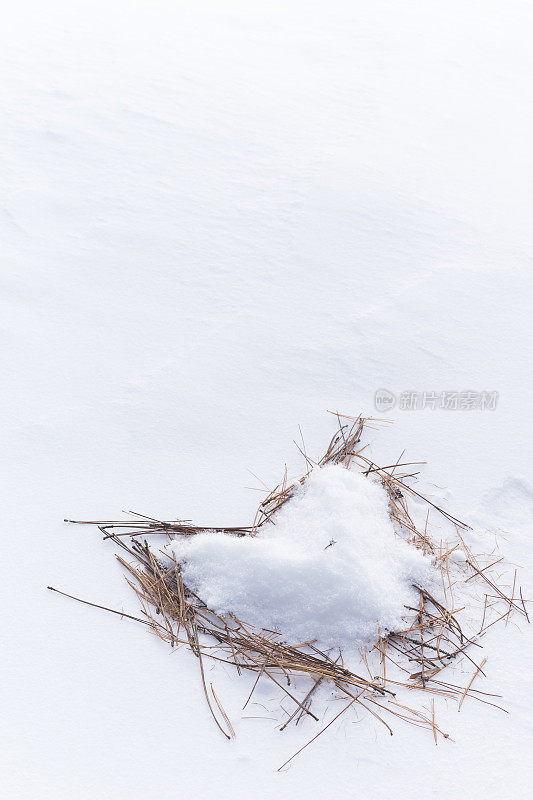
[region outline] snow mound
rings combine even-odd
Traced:
[[[387,494],[379,482],[340,466],[327,466],[313,471],[308,480],[275,515],[275,525],[265,525],[256,537],[239,537],[213,532],[175,540],[167,546],[181,563],[185,582],[217,613],[231,613],[253,626],[279,630],[287,641],[294,643],[315,639],[323,646],[349,649],[369,643],[378,633],[401,628],[406,605],[416,604],[418,595],[412,587],[412,582],[433,583],[434,571],[428,558],[397,535],[389,515]]]

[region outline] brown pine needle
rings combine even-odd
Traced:
[[[486,662],[487,661],[486,657],[473,675],[470,681],[465,689],[463,694],[459,702],[458,711],[460,711],[465,698],[472,684]]]
[[[288,764],[298,755],[318,738],[322,734],[343,714],[356,702],[356,698],[354,698],[320,731],[310,740],[279,767],[277,771],[280,771]]]
[[[210,687],[214,698],[217,705],[227,725],[231,738],[235,738],[236,734],[227,714],[221,704],[216,694],[212,683],[210,683]]]

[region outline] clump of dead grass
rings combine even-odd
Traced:
[[[186,645],[197,659],[207,703],[218,728],[228,739],[236,735],[229,718],[206,675],[205,659],[234,666],[238,674],[251,673],[256,675],[245,708],[261,678],[270,679],[293,705],[280,730],[307,717],[320,721],[312,709],[313,695],[321,684],[328,682],[347,700],[340,712],[303,747],[311,743],[352,706],[362,708],[377,719],[392,734],[392,728],[384,717],[401,719],[431,731],[437,744],[438,736],[449,737],[436,723],[433,699],[429,710],[400,704],[396,694],[403,688],[457,700],[459,710],[467,697],[493,706],[494,696],[473,688],[473,683],[485,666],[486,658],[479,662],[476,657],[487,629],[516,613],[530,621],[515,570],[511,592],[504,591],[493,571],[503,560],[473,555],[462,535],[469,526],[421,495],[409,482],[416,473],[397,471],[413,466],[413,462],[398,462],[381,467],[368,458],[361,440],[366,426],[379,421],[361,417],[353,418],[337,414],[338,428],[322,458],[315,464],[303,449],[307,471],[297,482],[289,483],[286,469],[283,479],[261,503],[251,526],[206,528],[185,520],[163,521],[136,514],[134,521],[91,521],[121,552],[116,556],[126,572],[126,579],[140,601],[143,616],[137,617],[92,603],[88,603],[147,625],[156,636],[173,648]],[[379,636],[373,647],[360,654],[369,676],[356,674],[344,664],[341,652],[336,658],[318,648],[316,641],[285,643],[282,631],[260,630],[233,616],[222,616],[212,611],[192,589],[184,584],[179,563],[175,559],[170,566],[147,541],[146,536],[162,535],[170,539],[214,530],[237,536],[257,536],[282,506],[290,500],[298,483],[303,485],[315,465],[339,464],[379,476],[389,498],[391,516],[400,535],[432,558],[442,577],[442,594],[439,600],[423,586],[417,586],[418,605],[406,608],[406,628]],[[476,633],[464,633],[455,599],[457,588],[473,581],[483,582],[486,586],[481,624]],[[434,542],[426,524],[423,531],[416,527],[409,512],[408,500],[414,497],[422,500],[451,523],[456,533],[448,542]],[[471,662],[472,674],[465,687],[442,680],[442,672],[460,657]],[[308,692],[298,697],[294,679],[303,676],[309,680]],[[467,556],[460,568],[449,560],[459,547]]]

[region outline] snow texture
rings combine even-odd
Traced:
[[[262,488],[278,484],[286,461],[291,477],[306,469],[293,441],[301,425],[309,457],[321,457],[336,425],[325,409],[375,416],[374,392],[496,390],[500,397],[495,411],[403,410],[397,405],[384,415],[395,424],[368,433],[366,454],[377,463],[424,460],[418,490],[475,527],[464,543],[520,565],[524,597],[531,597],[533,582],[532,432],[527,406],[533,393],[530,346],[533,340],[532,113],[531,99],[533,4],[528,0],[196,0],[19,0],[4,4],[0,32],[1,446],[3,556],[0,565],[4,602],[0,703],[2,789],[9,800],[87,800],[305,798],[524,800],[532,795],[533,636],[517,618],[485,635],[486,677],[476,677],[477,688],[500,695],[509,714],[466,698],[460,713],[444,698],[435,698],[436,717],[453,739],[437,746],[423,730],[399,724],[393,738],[373,716],[343,715],[281,774],[275,770],[319,730],[311,719],[278,733],[274,726],[285,717],[273,688],[256,688],[258,704],[241,710],[256,677],[206,665],[206,673],[238,733],[230,744],[216,730],[204,699],[196,658],[184,648],[171,655],[143,626],[48,593],[46,585],[137,615],[138,605],[100,533],[62,524],[64,518],[115,519],[127,508],[161,519],[188,519],[205,526],[251,524]],[[465,657],[448,670],[450,682],[466,686],[474,669]],[[413,499],[411,510],[424,527],[427,507]],[[428,527],[439,539],[438,516],[431,511]],[[339,712],[334,702],[324,724]]]
[[[169,548],[182,565],[184,580],[216,613],[229,613],[254,626],[280,631],[284,639],[292,643],[317,640],[321,647],[335,647],[350,651],[373,642],[378,634],[401,629],[406,605],[414,606],[418,598],[412,583],[433,587],[435,580],[429,559],[397,535],[390,517],[387,493],[379,482],[342,466],[314,468],[308,480],[274,516],[275,524],[264,525],[257,536],[238,537],[210,531],[193,537],[178,537]]]

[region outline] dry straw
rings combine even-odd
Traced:
[[[174,648],[185,643],[197,658],[206,699],[217,726],[228,739],[234,736],[233,726],[205,673],[205,659],[233,665],[239,674],[256,673],[246,708],[261,677],[272,681],[292,706],[280,730],[307,717],[319,722],[312,708],[313,695],[319,685],[328,681],[347,702],[338,714],[282,766],[280,770],[354,705],[363,709],[393,732],[385,717],[396,717],[431,731],[437,744],[439,735],[449,738],[436,723],[433,699],[429,710],[408,707],[397,700],[398,690],[405,688],[457,700],[460,709],[467,697],[492,705],[494,696],[471,687],[487,661],[477,662],[476,654],[487,628],[517,612],[530,622],[521,588],[516,586],[516,573],[511,593],[504,592],[494,576],[494,568],[502,562],[472,555],[461,534],[468,526],[418,493],[408,482],[416,473],[398,473],[399,468],[411,467],[414,462],[398,462],[381,468],[368,458],[361,442],[365,427],[380,420],[336,414],[339,424],[325,454],[316,465],[303,449],[307,471],[297,482],[288,484],[286,471],[283,479],[260,505],[252,526],[207,528],[183,520],[161,521],[136,514],[136,521],[90,521],[123,552],[116,556],[126,571],[126,579],[141,601],[142,617],[137,617],[93,603],[87,603],[147,625],[154,634]],[[379,636],[373,647],[361,654],[369,676],[358,675],[344,665],[341,652],[336,658],[318,648],[316,641],[286,644],[282,631],[260,630],[233,616],[215,614],[183,581],[179,563],[160,558],[146,540],[147,535],[161,534],[170,539],[214,530],[237,536],[257,536],[284,503],[289,502],[298,483],[303,485],[313,468],[328,464],[351,465],[364,473],[379,476],[390,500],[390,514],[400,535],[432,558],[442,575],[442,597],[439,601],[422,586],[417,586],[418,605],[406,608],[406,628]],[[454,587],[472,581],[484,582],[486,589],[481,626],[475,634],[466,635],[459,621],[460,610],[454,605]],[[421,499],[450,522],[456,533],[455,540],[444,544],[433,542],[427,527],[418,531],[408,511],[408,498]],[[465,688],[442,680],[442,671],[460,656],[472,663],[472,675]],[[458,568],[450,569],[449,558],[458,547],[468,554],[458,578]],[[296,679],[304,675],[309,681],[307,693],[297,696]],[[398,668],[404,679],[398,680]]]

